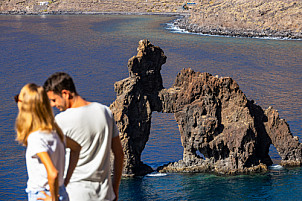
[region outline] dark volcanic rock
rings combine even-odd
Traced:
[[[161,49],[152,45],[148,40],[141,40],[139,44],[137,56],[131,58],[128,63],[130,77],[115,83],[115,89],[117,93],[117,100],[110,106],[119,128],[125,155],[125,162],[124,175],[144,175],[154,170],[141,162],[141,154],[148,140],[150,132],[152,110],[168,113],[174,113],[180,130],[182,146],[184,147],[183,159],[159,168],[159,172],[214,172],[222,174],[233,174],[266,171],[268,165],[272,164],[269,154],[269,148],[271,144],[275,146],[282,159],[281,165],[300,166],[302,159],[302,146],[297,136],[293,137],[286,121],[279,118],[278,112],[270,107],[266,110],[248,100],[235,81],[231,77],[219,78],[206,73],[195,72],[190,69],[183,69],[178,75],[173,86],[169,89],[163,89],[160,71],[162,65],[166,62],[166,57]]]
[[[166,57],[161,49],[152,45],[149,41],[143,40],[139,42],[138,52],[137,56],[132,57],[128,62],[129,78],[120,81],[115,83],[115,90],[117,93],[117,99],[110,107],[113,113],[119,129],[125,156],[124,167],[124,175],[144,175],[153,171],[153,169],[141,162],[141,154],[149,138],[151,122],[151,117],[152,111],[161,111],[161,103],[157,93],[163,88],[161,75],[160,73],[161,67],[166,61]]]
[[[175,113],[176,120],[180,129],[181,139],[184,150],[183,160],[163,168],[159,171],[168,171],[172,168],[173,171],[184,171],[184,166],[186,171],[213,171],[226,174],[240,172],[245,172],[265,169],[263,164],[269,165],[273,164],[268,155],[270,140],[265,132],[259,133],[255,127],[255,122],[249,107],[253,104],[248,100],[240,89],[237,83],[230,78],[218,78],[206,73],[195,72],[190,69],[183,69],[176,79],[174,86],[170,89],[161,91],[162,101],[167,107],[162,111]],[[262,138],[265,142],[258,143],[259,136],[263,134]],[[177,110],[171,110],[171,106]],[[256,151],[258,150],[267,150],[265,151]]]
[[[265,111],[266,120],[264,123],[265,127],[273,145],[275,146],[282,160],[280,165],[287,166],[301,166],[302,158],[302,145],[299,141],[299,139],[297,136],[293,136],[290,132],[289,126],[285,120],[279,118],[279,116],[278,112],[270,107],[266,110]]]

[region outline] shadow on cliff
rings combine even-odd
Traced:
[[[167,60],[162,49],[153,45],[147,40],[140,40],[136,55],[129,59],[128,63],[129,77],[115,83],[116,99],[110,106],[119,129],[125,155],[123,176],[137,176],[151,173],[153,169],[141,161],[141,155],[149,138],[152,112],[174,113],[181,136],[181,142],[184,149],[183,154],[183,159],[158,168],[158,172],[213,172],[221,174],[241,174],[255,172],[264,172],[268,170],[268,166],[273,163],[269,155],[269,147],[273,143],[282,159],[281,166],[301,166],[302,156],[302,146],[297,136],[293,137],[285,120],[280,119],[278,112],[270,107],[264,110],[252,101],[248,100],[237,84],[232,78],[213,76],[207,73],[194,72],[191,68],[183,69],[177,76],[174,84],[170,89],[165,89],[162,84],[162,78],[160,73],[161,67]]]

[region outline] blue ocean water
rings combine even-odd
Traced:
[[[279,111],[280,117],[286,119],[293,134],[302,138],[302,41],[215,37],[179,33],[168,29],[168,24],[176,17],[166,16],[130,16],[109,15],[77,16],[70,15],[66,16],[0,16],[0,116],[0,200],[26,200],[25,190],[27,177],[24,158],[25,148],[15,143],[14,121],[17,114],[17,109],[12,97],[18,93],[22,86],[31,81],[42,85],[48,76],[57,71],[65,71],[72,75],[80,94],[88,100],[110,105],[115,99],[114,82],[128,77],[127,60],[135,55],[139,40],[148,39],[153,44],[162,48],[167,56],[167,62],[162,67],[162,74],[164,85],[167,89],[173,84],[177,74],[183,68],[191,68],[196,71],[205,72],[224,77],[232,77],[249,99],[253,99],[259,105],[264,108],[272,106]],[[275,164],[268,174],[225,177],[208,174],[160,174],[156,173],[142,177],[121,179],[120,200],[302,200],[301,168],[283,168]],[[154,168],[166,163],[182,159],[182,149],[179,132],[173,114],[153,113],[150,138],[142,155],[142,160]],[[277,162],[280,158],[273,146],[269,153]]]

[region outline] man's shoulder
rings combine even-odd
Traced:
[[[69,114],[65,111],[62,112],[58,113],[55,117],[55,119],[60,119]]]
[[[95,102],[93,102],[89,105],[93,108],[97,108],[109,111],[111,111],[109,107],[101,103]]]
[[[67,111],[63,111],[59,113],[55,116],[55,119],[56,121],[59,125],[60,126],[67,124],[68,124],[74,120],[74,119],[77,115],[74,114],[74,112],[66,110]]]
[[[93,102],[89,105],[91,105],[91,110],[89,111],[92,111],[95,115],[96,113],[103,114],[108,117],[110,118],[114,117],[113,116],[111,109],[107,106],[103,104],[97,102]]]
[[[57,120],[64,119],[67,117],[70,118],[75,117],[80,114],[82,114],[99,111],[104,111],[111,113],[111,111],[109,107],[100,103],[96,102],[91,102],[89,105],[77,108],[70,108],[56,115],[56,117],[55,117]]]

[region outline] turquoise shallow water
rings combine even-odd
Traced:
[[[120,16],[0,16],[0,93],[1,97],[0,114],[0,192],[1,200],[26,200],[26,195],[24,191],[27,178],[24,157],[24,147],[19,146],[14,140],[14,122],[17,112],[17,108],[12,98],[25,83],[32,82],[42,84],[49,75],[57,71],[66,71],[73,76],[80,94],[90,101],[98,101],[109,106],[115,99],[115,93],[113,89],[114,82],[128,77],[127,62],[129,58],[135,55],[139,39],[149,39],[153,44],[162,48],[167,56],[167,63],[162,66],[162,75],[165,87],[168,88],[172,85],[177,74],[183,68],[191,67],[194,71],[207,72],[215,75],[232,77],[249,99],[254,99],[261,107],[266,108],[271,105],[279,111],[281,117],[287,120],[294,135],[302,137],[302,73],[302,41],[265,40],[241,38],[209,37],[189,34],[173,33],[167,29],[167,24],[175,18],[164,16]],[[268,174],[230,177],[224,177],[207,174],[173,174],[161,175],[155,174],[143,177],[133,178],[124,178],[121,183],[120,200],[302,200],[301,168],[283,169],[276,165]],[[144,162],[155,168],[162,164],[182,159],[182,148],[178,128],[172,114],[153,113],[151,135],[142,156]],[[273,159],[280,159],[273,146],[270,153]]]

